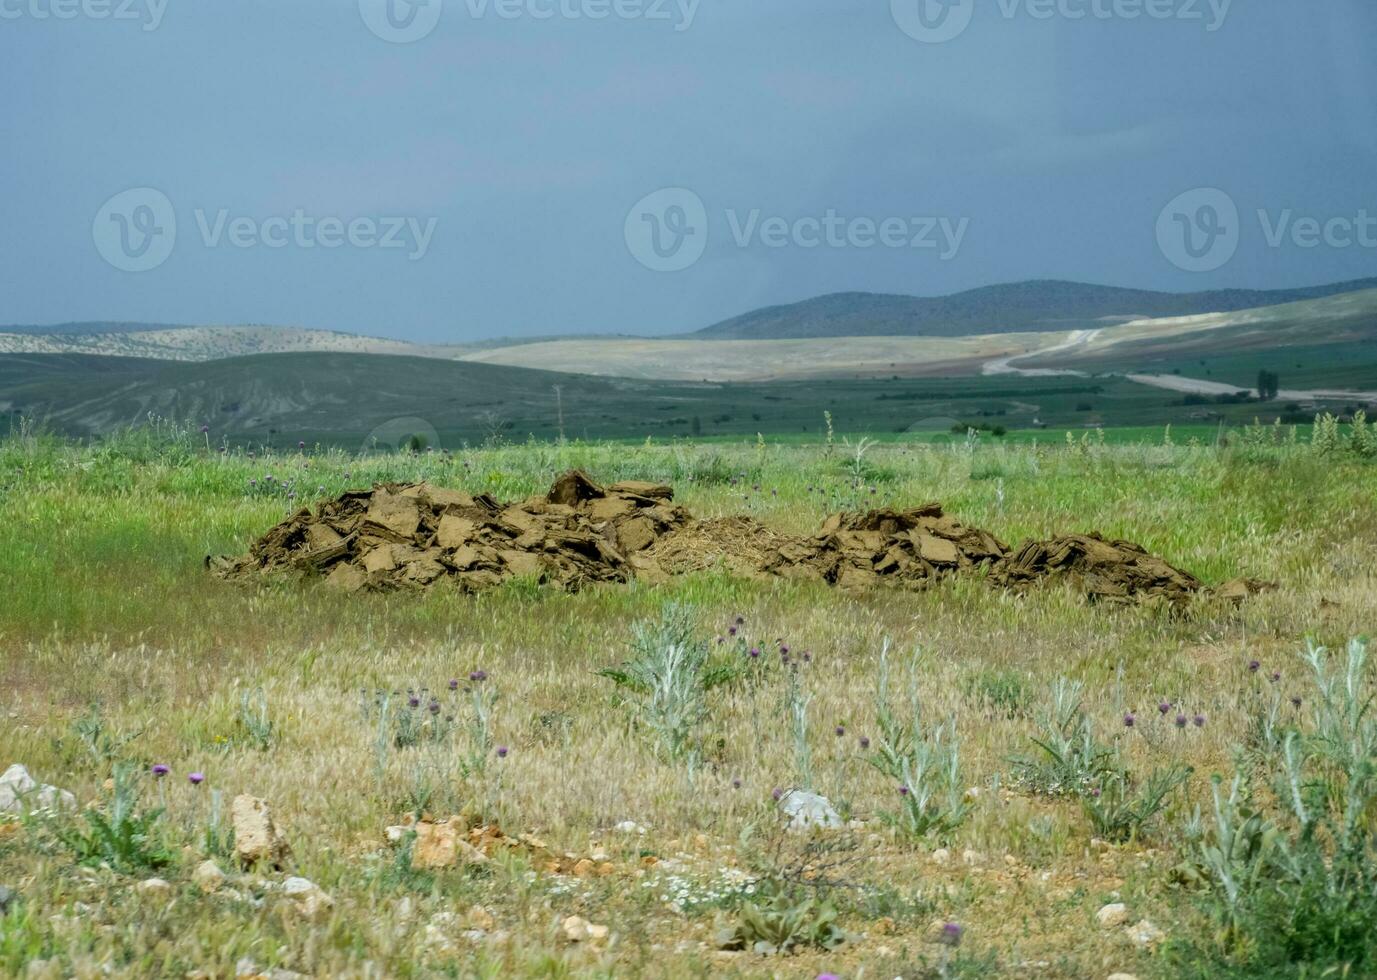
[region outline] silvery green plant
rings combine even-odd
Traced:
[[[897,811],[883,816],[909,836],[917,838],[932,834],[947,835],[964,821],[972,807],[966,801],[961,775],[959,745],[953,719],[933,726],[924,723],[917,683],[918,655],[910,662],[907,721],[895,716],[889,690],[888,640],[882,649],[877,675],[876,708],[879,737],[869,761],[876,769],[895,782],[901,805]]]
[[[1036,757],[1013,759],[1022,780],[1036,791],[1050,795],[1079,794],[1089,790],[1104,778],[1113,774],[1116,766],[1114,749],[1097,741],[1092,722],[1083,709],[1084,684],[1061,677],[1052,684],[1050,706],[1037,715],[1038,733],[1030,739],[1040,752]]]
[[[707,695],[713,689],[732,680],[737,674],[735,667],[710,664],[709,645],[696,637],[692,609],[672,602],[664,607],[658,620],[633,624],[630,658],[618,667],[599,670],[599,675],[611,679],[634,707],[636,720],[654,735],[658,749],[667,759],[685,761],[692,772],[699,757],[698,731],[708,712]]]
[[[1214,823],[1196,842],[1196,855],[1185,876],[1201,886],[1220,927],[1218,937],[1230,957],[1250,960],[1261,967],[1271,962],[1304,964],[1366,976],[1377,963],[1377,756],[1377,718],[1373,711],[1375,693],[1365,639],[1351,641],[1338,671],[1328,650],[1309,642],[1302,655],[1312,690],[1307,718],[1300,710],[1306,700],[1295,696],[1296,722],[1279,732],[1268,753],[1241,753],[1229,794],[1222,795],[1218,778],[1213,793]],[[1270,782],[1276,810],[1268,817],[1251,801],[1248,770],[1255,768]]]

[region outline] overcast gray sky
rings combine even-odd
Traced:
[[[706,0],[391,0],[0,0],[0,324],[94,319],[307,325],[437,342],[531,333],[687,331],[753,308],[846,289],[930,295],[1015,279],[1061,278],[1172,290],[1303,285],[1377,274],[1377,226],[1364,234],[1360,216],[1377,214],[1377,4],[1352,0]],[[1197,188],[1218,188],[1239,211],[1236,225],[1198,193],[1177,214],[1167,203]],[[1161,243],[1175,222],[1199,237],[1188,253]],[[1230,248],[1199,256],[1222,233]]]

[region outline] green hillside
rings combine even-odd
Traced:
[[[1234,311],[1320,298],[1377,287],[1377,278],[1308,288],[1270,291],[1231,290],[1178,294],[1059,281],[1033,281],[985,287],[942,297],[921,297],[850,292],[827,295],[798,303],[760,309],[700,330],[689,336],[708,339],[770,339],[857,336],[917,336],[950,337],[1009,332],[1056,331],[1104,326],[1120,320]]]
[[[307,353],[268,355],[195,363],[80,355],[0,356],[0,411],[69,435],[93,436],[155,417],[207,427],[214,442],[293,444],[299,440],[358,448],[373,431],[397,419],[419,419],[433,428],[444,446],[492,440],[555,439],[562,432],[569,438],[659,439],[769,436],[819,438],[829,411],[839,433],[941,435],[967,425],[1004,430],[1212,424],[1274,417],[1283,407],[1254,403],[1201,406],[1172,393],[1113,378],[1026,378],[1007,376],[930,379],[844,380],[727,384],[645,381],[562,374],[486,364],[393,356]]]

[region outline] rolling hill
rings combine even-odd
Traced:
[[[826,295],[798,303],[759,309],[689,334],[692,338],[719,340],[740,339],[765,340],[857,336],[955,337],[1015,332],[1053,332],[1100,327],[1141,319],[1234,311],[1318,298],[1377,287],[1377,278],[1307,288],[1269,291],[1231,290],[1178,294],[1058,281],[1036,281],[990,286],[946,296],[932,298],[851,292]]]
[[[451,359],[472,347],[457,345],[426,345],[335,331],[302,328],[253,325],[203,326],[90,323],[37,327],[0,327],[0,354],[85,354],[190,361],[203,361],[254,354],[298,352],[346,352],[416,356]]]
[[[970,425],[1009,428],[1209,424],[1217,420],[1248,421],[1261,410],[1253,403],[1202,410],[1172,393],[1118,378],[1027,378],[1015,376],[930,378],[836,379],[715,384],[572,375],[496,365],[388,355],[289,352],[194,363],[88,355],[0,355],[0,431],[23,417],[50,431],[77,436],[98,436],[157,417],[195,428],[206,425],[210,444],[295,446],[298,441],[357,449],[371,445],[370,433],[430,432],[440,445],[453,448],[494,439],[613,438],[655,439],[771,436],[821,438],[824,411],[831,412],[839,431],[875,435],[906,433],[941,434]]]
[[[1251,386],[1261,368],[1281,373],[1287,386],[1377,388],[1377,288],[1364,291],[1244,311],[1138,321],[1098,332],[1070,349],[1017,358],[1020,367],[1072,369],[1092,374],[1177,374]]]

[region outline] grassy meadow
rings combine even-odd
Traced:
[[[1377,974],[1368,760],[1334,761],[1341,734],[1368,737],[1377,721],[1321,695],[1300,651],[1322,643],[1341,674],[1345,648],[1377,622],[1377,469],[1346,446],[1244,433],[1225,442],[1147,435],[1132,444],[1052,433],[1038,446],[977,439],[950,445],[741,442],[659,445],[529,443],[427,455],[359,457],[334,451],[218,452],[197,433],[145,429],[91,446],[17,434],[0,445],[0,768],[18,762],[98,815],[0,817],[0,883],[16,894],[0,925],[0,976],[223,977],[274,969],[321,977],[1045,977],[1368,976]],[[664,480],[696,516],[749,514],[784,531],[809,531],[833,510],[943,502],[950,514],[1007,542],[1091,529],[1134,541],[1212,584],[1247,575],[1280,587],[1239,604],[1203,597],[1186,609],[1096,606],[1058,585],[1016,598],[969,576],[921,592],[840,593],[822,585],[697,573],[664,586],[624,585],[559,595],[519,581],[474,598],[445,592],[340,596],[309,580],[230,586],[205,572],[206,555],[235,553],[303,503],[383,480],[422,480],[513,500],[540,491],[570,466],[600,479]],[[548,874],[519,852],[461,868],[419,871],[385,829],[424,812],[536,835],[557,853],[592,857],[599,875]],[[227,840],[229,800],[243,792],[268,800],[294,851],[290,869],[328,893],[334,904],[311,918],[281,891],[281,871],[238,872]],[[654,649],[678,609],[726,683],[696,675],[665,698],[597,673]],[[783,831],[774,795],[805,787],[829,798],[847,826],[811,835]],[[192,875],[209,858],[230,877],[207,895]],[[569,939],[569,916],[609,928],[605,938]],[[1101,925],[1096,913],[1115,902],[1126,906],[1123,924]],[[1370,696],[1372,676],[1358,669],[1352,691]],[[1237,771],[1247,800],[1227,801]]]

